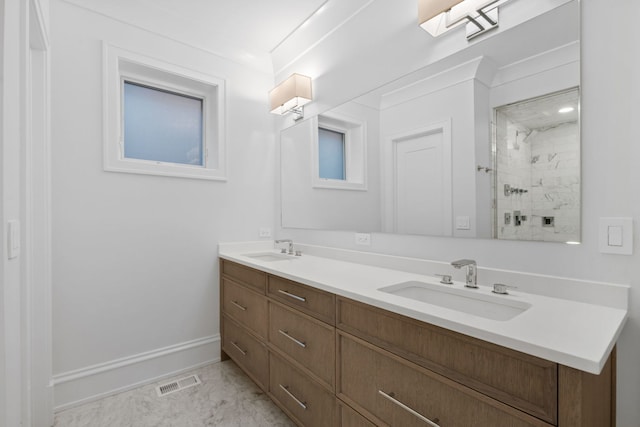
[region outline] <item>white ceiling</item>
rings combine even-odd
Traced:
[[[135,0],[63,0],[138,27],[211,52],[272,74],[273,70],[270,53],[277,46],[322,6],[328,0]]]

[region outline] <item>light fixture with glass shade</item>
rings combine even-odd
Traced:
[[[304,117],[303,106],[312,100],[311,78],[300,74],[295,73],[282,82],[269,92],[270,104],[270,109],[271,113],[282,115],[286,114],[290,112],[294,113],[294,120],[299,120]]]
[[[490,30],[494,29],[498,27],[498,6],[509,0],[418,0],[418,9],[419,25],[433,36],[436,37],[463,24],[466,24],[467,39],[471,39]]]

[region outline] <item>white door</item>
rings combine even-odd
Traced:
[[[395,183],[394,187],[395,203],[395,232],[403,234],[436,235],[451,236],[451,164],[443,162],[445,155],[444,128],[437,128],[430,131],[407,136],[394,141],[394,162]]]

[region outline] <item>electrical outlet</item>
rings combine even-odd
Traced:
[[[261,227],[259,230],[259,237],[262,238],[270,238],[271,236],[271,229],[268,227]]]
[[[358,245],[370,246],[371,242],[370,240],[371,236],[369,233],[356,233],[355,236],[355,244]]]

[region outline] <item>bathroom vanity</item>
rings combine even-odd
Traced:
[[[513,291],[511,295],[485,295],[488,288],[481,287],[475,295],[456,280],[453,285],[441,285],[433,278],[414,271],[421,268],[404,259],[396,259],[415,272],[384,268],[304,253],[301,257],[280,254],[265,246],[220,244],[221,325],[223,359],[230,357],[298,424],[302,426],[592,426],[615,426],[615,341],[626,320],[626,308],[620,308],[628,290],[615,286],[602,292],[618,292],[621,300],[605,306]],[[434,304],[391,292],[380,284],[419,283],[431,286]],[[458,296],[472,300],[479,299],[484,310],[471,314],[447,301]],[[508,307],[521,307],[512,316],[492,318],[492,307],[502,306],[502,297]],[[593,294],[599,292],[595,284],[584,284]],[[559,314],[563,322],[548,330]],[[390,260],[372,260],[372,264],[394,263]],[[441,302],[433,291],[448,295]],[[553,313],[562,305],[562,313]]]

